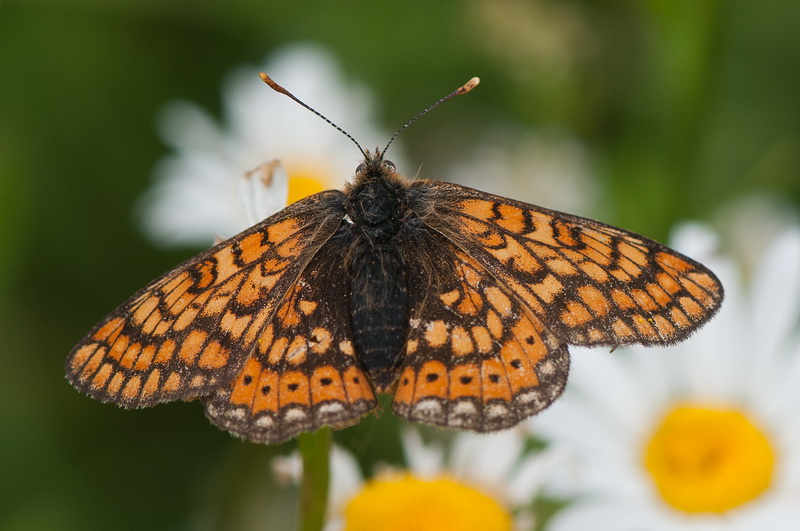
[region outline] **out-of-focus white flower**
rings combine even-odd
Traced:
[[[241,187],[252,187],[242,175],[273,159],[281,159],[285,171],[274,166],[276,182],[255,195],[249,190],[251,214],[265,217],[297,199],[324,189],[337,188],[352,175],[362,156],[351,141],[304,108],[266,86],[257,75],[261,70],[345,129],[364,145],[385,142],[390,137],[371,125],[372,97],[363,85],[345,82],[332,54],[319,46],[303,44],[289,46],[272,54],[262,67],[244,67],[233,72],[223,85],[223,117],[219,125],[205,110],[190,102],[173,102],[164,109],[159,121],[160,134],[175,151],[158,165],[155,172],[155,183],[142,199],[141,218],[145,232],[154,242],[164,245],[208,246],[216,237],[230,237],[252,224],[240,203]],[[288,179],[288,193],[282,185],[280,178]]]
[[[499,195],[567,212],[580,212],[583,216],[590,215],[598,200],[599,188],[591,169],[591,164],[587,151],[578,139],[564,135],[511,128],[507,130],[496,130],[486,135],[488,139],[480,143],[462,160],[455,164],[446,175],[447,180],[490,192]]]
[[[796,414],[800,397],[800,340],[796,328],[800,314],[800,230],[796,226],[774,240],[746,290],[732,262],[712,255],[716,237],[706,228],[693,225],[679,229],[673,246],[699,259],[717,273],[726,289],[726,299],[718,316],[691,339],[666,350],[637,348],[621,349],[613,353],[573,348],[573,371],[566,393],[555,405],[529,423],[532,432],[569,456],[569,462],[549,485],[552,493],[574,500],[555,516],[548,529],[558,531],[580,530],[647,531],[733,529],[795,530],[800,524],[800,415]]]
[[[730,252],[745,275],[750,275],[756,270],[767,247],[777,235],[791,227],[800,224],[800,213],[789,198],[767,193],[758,193],[735,198],[720,208],[715,217],[715,226],[724,228],[721,235],[723,245]]]
[[[559,461],[553,452],[525,454],[525,434],[519,429],[488,435],[457,433],[447,447],[438,443],[425,444],[416,431],[408,430],[403,435],[403,446],[409,468],[400,470],[390,467],[381,467],[372,477],[364,481],[354,457],[340,448],[334,447],[331,462],[331,489],[329,505],[330,517],[325,531],[347,529],[376,531],[402,529],[426,530],[455,529],[495,530],[528,529],[532,527],[532,516],[528,509],[546,479]],[[302,473],[299,455],[293,455],[275,460],[275,470],[279,477],[299,479]]]

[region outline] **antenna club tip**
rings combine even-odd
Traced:
[[[296,100],[296,98],[290,94],[287,90],[273,80],[264,72],[260,72],[259,77],[270,87],[277,92],[284,94]]]
[[[460,94],[464,94],[470,91],[476,87],[480,82],[480,80],[478,76],[472,78],[460,88],[456,91]]]

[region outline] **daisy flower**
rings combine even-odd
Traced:
[[[528,508],[544,481],[559,460],[554,452],[544,452],[532,455],[525,452],[525,436],[522,431],[513,429],[490,435],[481,435],[464,432],[455,434],[448,446],[423,442],[417,431],[408,429],[403,435],[403,446],[408,467],[404,469],[381,467],[371,479],[363,479],[355,457],[335,445],[331,461],[331,494],[329,506],[330,516],[326,531],[420,531],[450,529],[485,531],[520,529],[530,529],[533,524]],[[302,474],[299,455],[275,460],[275,469],[279,476],[297,481]]]
[[[710,254],[716,239],[707,228],[687,225],[679,230],[673,246],[709,265],[719,275],[726,289],[726,300],[718,316],[691,339],[666,350],[631,348],[610,353],[574,348],[573,371],[566,394],[554,406],[528,424],[535,435],[549,441],[550,447],[568,455],[568,464],[549,483],[550,493],[574,500],[556,515],[548,529],[558,531],[585,529],[622,531],[748,529],[795,530],[800,524],[800,416],[796,413],[800,397],[800,342],[796,327],[800,313],[800,228],[795,227],[773,240],[746,291],[733,263]]]
[[[155,183],[142,199],[141,220],[146,234],[156,243],[170,246],[179,245],[206,246],[217,237],[229,237],[298,199],[322,190],[340,187],[343,181],[353,175],[362,155],[345,136],[334,131],[318,117],[269,89],[258,76],[259,71],[265,71],[304,100],[344,127],[355,137],[367,142],[388,139],[390,135],[378,131],[371,123],[372,97],[365,87],[345,81],[332,55],[322,47],[305,44],[289,46],[276,52],[260,67],[243,67],[232,73],[223,85],[223,118],[220,123],[194,103],[174,102],[166,106],[158,122],[161,135],[174,152],[159,163],[155,171]],[[247,199],[245,211],[241,205],[242,197]]]

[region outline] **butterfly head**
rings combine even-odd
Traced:
[[[387,175],[392,175],[396,173],[396,168],[394,163],[384,158],[385,148],[382,152],[377,146],[374,152],[367,150],[363,151],[364,156],[364,160],[356,169],[356,175],[358,180],[368,180],[383,177]]]

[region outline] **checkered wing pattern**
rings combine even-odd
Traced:
[[[425,223],[442,234],[478,263],[521,304],[532,312],[552,335],[563,343],[579,345],[671,344],[686,338],[715,314],[723,299],[723,288],[715,275],[701,264],[659,243],[636,234],[591,220],[511,200],[450,183],[421,181],[413,184],[432,199],[433,211],[424,217]]]
[[[415,242],[408,270],[412,312],[409,335],[393,405],[396,414],[407,419],[480,432],[491,432],[512,426],[546,407],[561,394],[567,380],[569,361],[567,349],[509,289],[487,272],[485,267],[438,234],[431,234]]]
[[[255,347],[230,383],[204,398],[207,415],[218,426],[251,441],[270,443],[282,442],[304,431],[311,431],[327,425],[339,428],[354,424],[366,413],[378,406],[368,379],[358,366],[355,355],[348,304],[350,281],[344,269],[346,247],[329,242],[313,258],[278,307],[275,316],[259,335]]]

